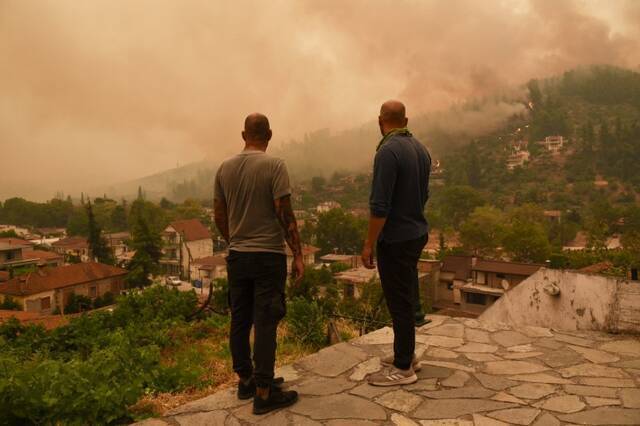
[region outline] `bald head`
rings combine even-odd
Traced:
[[[271,139],[272,133],[268,119],[265,115],[258,113],[253,113],[246,117],[244,125],[244,130],[242,133],[243,139],[248,143],[266,143]]]
[[[390,100],[382,104],[380,111],[379,122],[382,133],[384,134],[396,128],[406,127],[408,121],[406,117],[406,112],[404,104],[395,100]]]

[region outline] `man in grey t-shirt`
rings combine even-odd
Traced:
[[[227,259],[231,316],[230,344],[234,371],[239,375],[238,397],[244,399],[254,397],[253,414],[263,414],[278,408],[289,406],[297,401],[297,393],[293,391],[284,392],[277,385],[280,380],[274,381],[274,372],[277,326],[285,314],[285,286],[287,274],[285,239],[294,254],[292,273],[297,283],[301,279],[304,269],[300,239],[290,200],[291,191],[286,166],[282,160],[265,153],[272,135],[267,117],[261,114],[251,114],[246,119],[242,136],[245,142],[245,149],[239,154],[223,162],[216,175],[214,198],[215,224],[229,245],[229,255]],[[255,331],[253,364],[251,360],[250,332],[253,325]]]

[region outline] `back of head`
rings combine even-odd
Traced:
[[[395,100],[390,100],[382,104],[379,119],[380,125],[390,129],[406,127],[408,121],[406,117],[406,112],[404,104]]]
[[[269,141],[272,134],[268,118],[264,115],[259,113],[253,113],[246,117],[244,125],[244,131],[242,132],[243,138],[247,143],[265,143]]]

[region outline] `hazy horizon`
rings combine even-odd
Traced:
[[[376,118],[380,103],[392,97],[405,101],[410,117],[448,108],[466,100],[508,90],[530,79],[548,76],[580,65],[609,64],[638,70],[640,63],[640,1],[529,0],[480,2],[471,0],[441,1],[291,1],[214,3],[205,1],[172,2],[141,0],[133,2],[0,0],[0,54],[7,59],[0,66],[0,151],[1,155],[0,200],[16,195],[38,200],[52,197],[57,190],[76,195],[83,189],[130,180],[194,161],[221,158],[241,149],[240,133],[244,116],[257,110],[270,116],[275,146],[325,127],[335,132],[358,127]],[[493,108],[492,114],[506,113],[510,110]]]

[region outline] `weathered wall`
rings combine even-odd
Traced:
[[[640,333],[640,283],[622,281],[608,277],[565,271],[547,269],[543,268],[508,292],[482,314],[479,319],[493,323],[501,322],[514,325],[531,325],[547,327],[563,330],[604,330],[610,332],[626,331]],[[556,296],[548,295],[544,288],[555,284],[561,292]]]

